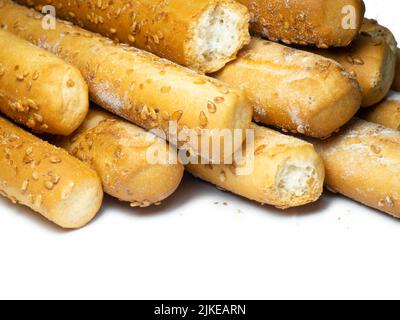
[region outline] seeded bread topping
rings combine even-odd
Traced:
[[[358,35],[364,15],[365,7],[362,0],[283,0],[237,0],[249,8],[251,15],[251,31],[255,34],[265,37],[272,41],[281,41],[287,44],[310,45],[314,45],[324,49],[331,47],[344,47],[349,45]]]
[[[215,72],[220,69],[228,62],[234,59],[237,53],[249,40],[249,14],[247,8],[232,0],[198,0],[194,1],[180,0],[117,0],[109,1],[87,0],[83,1],[77,0],[64,1],[60,0],[18,0],[18,2],[41,10],[43,5],[53,5],[56,9],[59,18],[71,21],[80,26],[108,37],[156,54],[161,57],[166,58],[177,63],[205,73]]]
[[[235,162],[231,165],[189,165],[185,168],[195,176],[216,185],[217,187],[234,193],[263,204],[271,205],[283,209],[299,206],[316,201],[322,194],[324,178],[324,169],[322,161],[315,151],[312,145],[296,138],[290,137],[266,128],[253,124],[251,128],[255,130],[254,153],[248,152],[245,147],[242,153],[246,155],[241,163]],[[253,162],[254,168],[250,174],[241,175],[243,168],[250,167]]]
[[[51,221],[64,228],[78,228],[82,227],[92,220],[101,206],[103,194],[100,180],[95,172],[86,165],[73,157],[63,150],[57,148],[24,131],[4,118],[0,117],[0,168],[0,194],[8,198],[14,203],[18,203],[29,207]]]
[[[50,53],[34,46],[30,43],[0,28],[0,110],[11,118],[37,132],[65,135],[69,135],[80,126],[87,114],[89,105],[88,88],[79,70]]]
[[[369,107],[383,100],[388,93],[392,85],[395,74],[396,54],[397,43],[392,33],[386,28],[380,25],[376,21],[365,19],[361,29],[361,33],[358,39],[352,43],[349,47],[345,48],[329,50],[317,50],[313,52],[335,60],[341,64],[350,73],[355,77],[361,86],[363,98],[362,107]]]
[[[130,202],[136,206],[145,207],[159,203],[171,195],[178,187],[183,176],[183,167],[179,162],[168,164],[152,164],[147,161],[147,154],[150,147],[160,153],[171,155],[177,151],[163,140],[150,134],[143,129],[105,112],[93,107],[84,123],[71,137],[53,140],[55,144],[64,148],[71,154],[92,167],[99,175],[102,181],[105,192],[122,201]]]
[[[41,20],[43,16],[35,11],[16,4],[8,0],[0,0],[0,25],[5,29],[57,55],[78,68],[88,83],[91,100],[101,107],[146,129],[159,129],[167,133],[169,120],[177,121],[179,130],[189,129],[198,130],[205,128],[209,129],[244,130],[250,126],[252,115],[252,109],[245,94],[237,88],[182,67],[143,51],[124,45],[118,45],[111,40],[82,29],[59,19],[56,30],[43,30]],[[202,154],[198,145],[188,145],[188,149],[197,154]],[[209,102],[217,104],[214,114],[209,112]]]

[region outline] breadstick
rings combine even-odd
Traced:
[[[188,128],[193,130],[210,129],[245,130],[251,125],[252,109],[245,94],[239,90],[214,79],[204,76],[140,50],[115,44],[110,40],[62,21],[58,20],[56,30],[42,30],[41,14],[7,0],[0,0],[0,26],[56,54],[78,68],[88,83],[91,99],[96,104],[146,129],[160,128],[167,132],[169,121],[177,121],[180,129]],[[198,144],[186,146],[196,154],[201,153]],[[221,152],[223,158],[225,148]]]
[[[329,188],[352,199],[396,217],[400,219],[400,183],[399,179],[400,169],[400,132],[361,120],[355,119],[339,134],[325,141],[315,141],[314,145],[324,161],[326,170],[326,183]]]
[[[397,47],[396,71],[395,78],[392,87],[392,89],[396,91],[400,91],[400,49],[398,48]]]
[[[100,208],[103,196],[101,182],[96,173],[85,164],[71,156],[65,151],[55,147],[24,131],[0,116],[0,194],[8,198],[14,203],[18,203],[29,207],[54,223],[64,228],[78,228],[82,227],[92,220]]]
[[[232,0],[201,0],[191,1],[183,0],[165,1],[157,0],[135,1],[119,0],[108,1],[88,0],[84,1],[74,0],[67,1],[61,0],[18,0],[17,2],[35,7],[40,11],[44,5],[53,5],[59,18],[69,20],[89,30],[151,52],[185,66],[207,73],[219,70],[228,62],[234,59],[237,53],[249,40],[249,21],[250,17],[247,8]]]
[[[295,138],[287,136],[266,128],[253,124],[251,128],[255,130],[254,153],[250,153],[245,156],[241,166],[247,166],[254,155],[254,169],[250,175],[238,175],[237,170],[241,168],[238,164],[228,165],[213,165],[191,164],[185,167],[193,175],[234,193],[263,204],[268,204],[283,209],[307,204],[316,201],[322,193],[324,177],[324,169],[322,161],[315,151],[312,145]],[[246,148],[243,153],[247,153]]]
[[[69,135],[82,123],[88,111],[88,88],[80,72],[75,68],[47,51],[40,49],[8,32],[0,29],[0,111],[16,121],[27,126],[35,131],[63,135]]]
[[[397,44],[392,33],[387,29],[381,26],[374,21],[365,19],[362,27],[360,36],[349,48],[326,50],[317,50],[316,53],[335,60],[344,66],[346,70],[354,75],[362,88],[363,98],[362,107],[369,107],[383,100],[389,91],[392,85],[395,73],[396,57],[396,50]]]
[[[241,51],[237,60],[229,64],[222,70],[214,75],[218,79],[245,89],[254,107],[254,116],[256,121],[275,126],[286,130],[320,138],[328,136],[351,119],[361,106],[361,96],[359,86],[339,64],[331,60],[306,52],[290,48],[269,41],[253,38],[249,46]]]
[[[306,45],[311,44],[322,48],[347,46],[358,34],[365,11],[364,3],[360,0],[289,0],[237,0],[249,8],[251,15],[251,31],[255,34],[260,35],[274,41],[280,40],[287,44],[295,44]]]
[[[148,132],[132,124],[97,109],[92,109],[83,125],[71,137],[59,139],[56,144],[64,148],[73,155],[84,162],[89,163],[102,179],[104,190],[108,194],[121,200],[131,202],[133,206],[139,206],[143,207],[157,204],[171,195],[178,187],[183,176],[183,167],[178,161],[174,164],[150,164],[147,159],[147,153],[150,147],[166,154],[177,152],[163,140],[157,137],[151,138]]]
[[[366,110],[363,114],[362,112],[361,117],[366,120],[395,130],[400,130],[400,100],[395,100],[388,98],[379,104],[371,108]]]

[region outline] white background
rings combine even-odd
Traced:
[[[138,210],[108,198],[101,213],[87,228],[71,232],[61,231],[26,209],[9,204],[6,200],[0,198],[0,298],[63,298],[206,299],[329,298],[400,298],[400,221],[335,195],[326,193],[319,203],[303,208],[282,212],[269,207],[263,207],[235,196],[220,191],[205,183],[186,177],[178,192],[160,207],[155,209]],[[400,40],[399,0],[367,0],[368,16],[374,18],[394,30]]]

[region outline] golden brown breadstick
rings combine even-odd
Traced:
[[[298,44],[303,45],[312,44],[322,48],[347,46],[358,35],[364,14],[365,10],[363,1],[359,0],[262,0],[237,0],[249,8],[251,15],[251,31],[256,34],[267,38],[274,41],[280,40],[288,44]]]
[[[361,120],[355,119],[342,132],[325,141],[315,141],[314,145],[324,161],[326,170],[326,184],[332,190],[364,204],[394,216],[400,218],[400,182],[399,178],[400,170],[400,132]]]
[[[392,85],[395,73],[396,55],[396,50],[397,44],[392,33],[387,29],[381,26],[374,21],[365,19],[361,30],[361,34],[359,38],[351,44],[349,48],[325,50],[318,50],[314,52],[337,61],[344,66],[347,71],[353,73],[362,88],[363,96],[362,107],[369,107],[381,101],[388,93]]]
[[[395,100],[388,98],[379,104],[367,110],[361,114],[362,118],[370,122],[376,123],[395,130],[400,130],[400,100]]]
[[[58,140],[56,144],[64,148],[79,159],[91,165],[93,169],[97,172],[102,180],[105,192],[123,201],[131,202],[133,206],[149,206],[153,204],[157,204],[171,195],[178,187],[183,176],[183,167],[179,162],[168,164],[150,164],[147,158],[150,146],[153,152],[176,153],[175,149],[171,147],[163,140],[150,134],[143,129],[95,108],[91,110],[85,122],[71,137]]]
[[[63,228],[79,228],[91,221],[101,206],[103,195],[101,182],[96,173],[85,164],[71,156],[65,151],[55,147],[24,131],[10,122],[0,117],[0,194],[8,198],[14,203],[19,203],[29,207]]]
[[[256,121],[271,125],[294,132],[298,132],[309,136],[321,138],[329,135],[351,119],[361,106],[361,96],[359,87],[355,80],[336,62],[314,54],[290,48],[269,41],[253,38],[249,46],[241,51],[237,60],[229,64],[222,70],[214,75],[218,79],[245,89],[254,107],[254,116]]]
[[[398,47],[397,49],[396,72],[394,81],[392,87],[392,89],[396,91],[400,91],[400,50]]]
[[[199,0],[193,1],[181,0],[167,1],[157,0],[135,1],[119,0],[108,1],[88,0],[84,1],[74,0],[18,0],[17,2],[35,7],[40,11],[43,5],[53,5],[59,18],[69,20],[87,29],[151,52],[178,63],[203,72],[214,72],[220,69],[228,62],[234,59],[237,53],[249,40],[249,14],[247,8],[232,0]]]
[[[252,109],[244,93],[237,89],[214,79],[204,76],[140,50],[125,46],[117,45],[110,40],[62,21],[58,20],[56,30],[42,30],[42,15],[32,10],[16,4],[8,0],[0,0],[0,26],[56,54],[78,68],[88,83],[91,99],[98,105],[146,129],[160,128],[166,131],[170,120],[178,121],[179,128],[200,129],[246,129],[251,125]],[[200,153],[198,145],[188,146],[196,153]]]
[[[247,154],[246,147],[243,151],[246,155],[240,165],[236,164],[230,165],[213,165],[191,164],[185,167],[193,175],[234,193],[263,204],[267,204],[284,209],[307,204],[316,201],[322,193],[324,177],[324,169],[322,161],[315,151],[312,145],[295,138],[287,136],[266,128],[253,124],[251,128],[255,129],[254,153]],[[254,156],[254,169],[251,174],[239,175],[238,170],[242,166],[248,166]]]
[[[87,85],[79,71],[59,58],[44,50],[40,49],[8,32],[0,29],[0,111],[16,121],[23,124],[36,131],[62,135],[69,135],[82,123],[88,111],[89,98]]]

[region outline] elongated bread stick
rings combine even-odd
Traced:
[[[241,3],[247,6],[251,13],[251,31],[256,34],[260,35],[274,41],[280,40],[288,44],[295,44],[306,45],[311,44],[322,48],[347,46],[358,35],[364,14],[365,10],[363,1],[359,0],[260,0],[237,0]]]
[[[396,91],[400,91],[400,50],[398,47],[397,49],[397,53],[396,68],[396,72],[394,81],[392,87],[392,89]]]
[[[235,58],[237,53],[249,40],[249,14],[247,8],[232,0],[198,0],[194,1],[180,0],[167,1],[157,0],[135,0],[131,1],[123,0],[104,1],[92,0],[81,1],[77,0],[18,0],[19,3],[34,6],[41,11],[43,5],[51,5],[55,7],[58,18],[69,20],[92,31],[154,53],[175,62],[206,73],[216,71]]]
[[[315,151],[312,145],[295,138],[287,136],[266,128],[253,124],[252,128],[255,129],[254,154],[248,152],[244,149],[245,158],[241,164],[225,165],[213,165],[191,164],[185,167],[193,175],[234,193],[263,204],[267,204],[284,209],[307,204],[316,201],[322,193],[324,178],[324,169],[322,161]],[[239,175],[237,170],[242,166],[247,166],[254,155],[254,169],[251,174]]]
[[[69,135],[82,123],[88,111],[89,100],[87,86],[79,70],[50,53],[44,50],[40,49],[8,32],[0,29],[0,111],[16,121],[23,124],[36,131],[62,135]]]
[[[388,128],[396,130],[400,130],[400,100],[396,100],[388,98],[377,105],[373,107],[368,109],[359,115],[364,119],[370,122],[376,123]]]
[[[97,172],[102,180],[105,192],[123,201],[131,202],[133,206],[149,206],[153,204],[157,204],[171,195],[178,187],[183,176],[183,167],[179,162],[168,164],[151,164],[147,159],[150,146],[153,152],[176,153],[175,149],[171,147],[163,140],[154,136],[142,129],[119,118],[94,108],[89,113],[88,118],[72,137],[59,139],[56,144],[62,147],[81,160],[91,165],[93,169]]]
[[[213,75],[218,79],[245,89],[254,107],[254,117],[256,121],[275,126],[286,130],[320,138],[328,136],[351,119],[361,106],[361,96],[359,87],[355,80],[336,62],[314,54],[290,48],[269,41],[253,38],[249,46],[241,51],[237,60],[228,64],[223,70]]]
[[[326,169],[326,184],[332,190],[364,204],[394,216],[400,218],[400,132],[385,128],[379,125],[356,119],[350,123],[342,132],[325,141],[315,141],[316,150],[322,156]]]
[[[81,72],[89,85],[91,100],[100,106],[146,129],[160,128],[167,131],[169,121],[178,121],[179,128],[200,129],[210,129],[245,130],[251,125],[252,109],[245,94],[239,90],[214,79],[204,76],[140,50],[116,44],[110,40],[62,21],[58,20],[55,30],[43,30],[42,25],[43,15],[7,0],[0,0],[0,26],[56,54],[77,67]],[[190,146],[195,153],[200,153],[199,145]]]
[[[361,87],[363,95],[362,107],[369,107],[383,100],[391,88],[395,74],[396,56],[396,51],[397,43],[392,33],[387,29],[381,26],[374,21],[365,19],[361,31],[360,37],[352,43],[350,47],[341,49],[319,50],[313,52],[335,60],[342,64],[347,71],[352,73],[359,83]]]
[[[101,206],[103,195],[101,182],[96,173],[85,164],[71,156],[65,151],[57,148],[24,131],[0,116],[0,194],[8,198],[14,203],[18,203],[29,207],[54,223],[64,228],[78,228],[82,227],[92,220]]]

